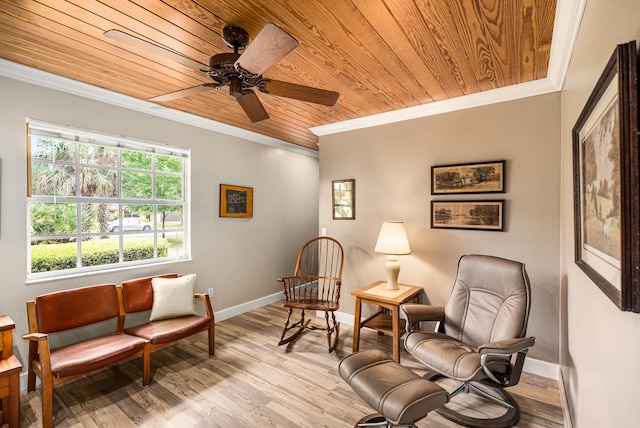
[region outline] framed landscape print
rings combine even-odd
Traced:
[[[456,229],[469,229],[499,231],[504,231],[504,200],[495,200],[491,201],[431,201],[431,228]]]
[[[477,163],[448,165],[432,166],[431,171],[431,195],[452,194],[487,193],[501,193],[505,192],[505,160]]]
[[[640,204],[638,136],[638,108],[636,74],[636,48],[635,41],[617,46],[588,100],[573,129],[573,143],[575,262],[618,308],[625,311],[640,312]]]
[[[223,184],[220,184],[220,217],[252,218],[253,214],[253,188]]]

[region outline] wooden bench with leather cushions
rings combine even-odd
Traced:
[[[150,384],[150,355],[151,351],[202,331],[208,331],[210,357],[214,352],[214,321],[213,312],[208,295],[195,293],[195,275],[181,278],[174,273],[155,277],[148,277],[123,282],[119,287],[112,283],[97,285],[61,291],[38,296],[35,300],[27,302],[29,333],[22,337],[29,342],[28,379],[27,391],[35,391],[36,376],[41,379],[43,427],[53,427],[53,387],[89,373],[142,355],[143,385]],[[108,330],[107,334],[85,338],[62,346],[52,347],[50,335],[91,326]],[[151,318],[163,318],[128,327],[125,326],[126,315],[149,310]],[[195,299],[205,303],[206,316],[200,316],[195,313]],[[159,278],[158,293],[154,295],[153,278]],[[179,313],[190,300],[192,305],[188,312]],[[164,298],[165,307],[154,307],[154,303],[162,302]],[[176,312],[175,303],[181,302],[184,306]],[[109,331],[109,322],[114,323],[113,330]],[[177,289],[181,295],[175,294]]]

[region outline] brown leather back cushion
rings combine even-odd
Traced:
[[[138,312],[152,309],[153,299],[152,278],[176,278],[180,275],[173,273],[170,274],[167,274],[147,277],[130,280],[122,282],[121,287],[123,292],[125,312],[129,313]]]
[[[62,331],[114,318],[119,314],[119,303],[115,284],[102,284],[46,294],[36,297],[36,306],[39,332],[50,333]]]

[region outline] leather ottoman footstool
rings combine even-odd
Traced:
[[[442,388],[434,383],[419,376],[409,369],[400,365],[383,352],[379,350],[368,350],[352,354],[342,359],[338,369],[341,376],[360,397],[378,413],[366,417],[360,420],[355,426],[400,426],[412,427],[416,422],[425,417],[430,411],[442,406],[449,401],[449,394]]]

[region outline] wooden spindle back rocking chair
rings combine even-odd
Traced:
[[[307,328],[313,330],[321,330],[326,332],[329,350],[330,353],[335,349],[339,335],[339,325],[336,321],[334,311],[339,310],[339,304],[344,256],[342,246],[336,239],[328,237],[317,237],[307,242],[302,248],[299,254],[294,275],[280,278],[277,280],[283,284],[285,300],[283,306],[288,309],[288,315],[282,333],[279,345],[287,344],[295,339]],[[321,327],[310,325],[311,319],[305,319],[305,310],[324,311],[326,326]],[[300,319],[296,322],[290,324],[294,309],[300,310]],[[296,330],[287,336],[288,332],[292,329]]]

